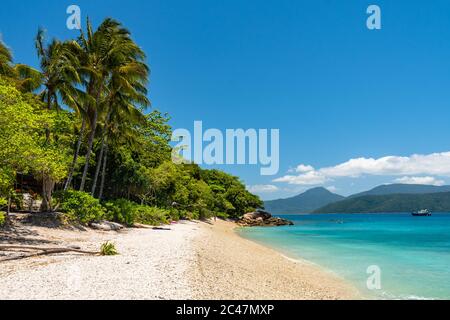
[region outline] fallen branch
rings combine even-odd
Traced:
[[[151,229],[156,230],[163,230],[170,231],[171,229],[170,228],[158,227],[154,227]]]
[[[23,255],[14,257],[7,258],[5,259],[1,259],[0,262],[17,260],[22,259],[40,256],[53,254],[62,253],[73,251],[75,252],[93,254],[97,255],[100,253],[94,252],[96,253],[90,252],[85,252],[78,250],[74,250],[61,249],[57,250],[48,250],[32,254],[27,255]]]
[[[0,251],[19,250],[32,250],[43,251],[38,253],[22,257],[29,257],[50,254],[62,253],[69,252],[73,252],[85,254],[96,255],[100,254],[99,252],[87,251],[74,248],[48,248],[29,246],[6,245],[0,245]],[[15,260],[13,259],[4,259],[1,261],[11,260]]]

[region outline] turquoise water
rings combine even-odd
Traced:
[[[368,298],[385,299],[450,299],[450,213],[436,213],[429,217],[414,217],[409,214],[363,214],[299,215],[281,216],[293,221],[295,225],[290,227],[268,228],[243,228],[239,230],[240,235],[271,247],[291,257],[309,260],[335,273],[351,282]],[[374,265],[378,266],[381,273],[380,281],[381,289],[368,290],[366,282],[369,276],[367,268]]]

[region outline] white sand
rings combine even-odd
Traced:
[[[107,257],[66,254],[30,258],[0,263],[0,299],[345,299],[357,297],[357,292],[340,279],[312,264],[290,260],[275,251],[240,237],[233,231],[235,224],[219,221],[213,225],[193,222],[184,222],[170,226],[171,231],[144,229],[128,229],[122,232],[74,231],[36,227],[23,227],[17,236],[27,239],[27,244],[53,247],[75,245],[85,250],[98,251],[102,242],[111,241],[115,243],[120,255]],[[0,244],[6,243],[1,241],[2,235],[0,231]]]
[[[0,299],[182,299],[191,298],[187,274],[188,268],[193,260],[191,243],[197,228],[195,223],[188,222],[170,226],[171,231],[159,231],[148,229],[131,229],[118,233],[91,231],[72,231],[38,228],[31,228],[39,234],[31,238],[43,238],[55,241],[54,245],[78,245],[84,249],[97,251],[102,242],[109,240],[115,243],[120,255],[107,257],[70,254],[40,257],[0,263]]]
[[[203,223],[194,243],[196,255],[196,263],[192,268],[193,282],[202,285],[192,286],[194,297],[198,299],[274,299],[278,300],[325,299],[358,299],[360,296],[357,290],[335,275],[322,269],[315,265],[306,261],[290,259],[273,250],[238,236],[234,230],[237,226],[231,222],[218,221],[212,225]]]

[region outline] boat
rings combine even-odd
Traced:
[[[412,212],[412,215],[415,216],[431,216],[431,212],[427,209],[423,209],[425,210],[420,210],[416,212]]]

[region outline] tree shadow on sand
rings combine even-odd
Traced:
[[[0,244],[10,244],[33,245],[42,245],[57,244],[60,242],[56,240],[49,240],[47,239],[37,231],[29,227],[38,227],[52,229],[60,229],[73,230],[86,231],[86,228],[80,225],[69,225],[64,222],[63,215],[59,213],[12,213],[10,216],[10,222],[6,227],[0,230]]]

